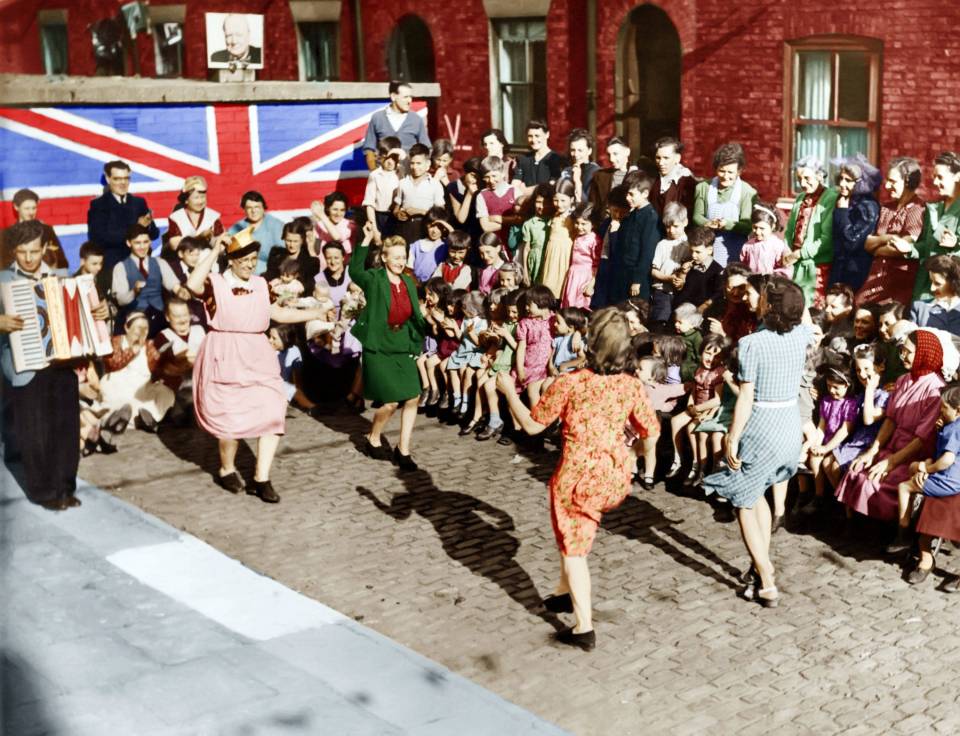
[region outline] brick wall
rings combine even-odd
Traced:
[[[709,175],[712,152],[723,141],[738,140],[745,145],[749,159],[747,177],[767,198],[782,195],[784,75],[784,41],[813,35],[853,34],[883,41],[880,147],[882,161],[896,155],[913,155],[928,163],[938,149],[960,147],[960,36],[953,30],[960,25],[960,3],[937,0],[849,0],[841,5],[831,0],[811,0],[799,5],[782,0],[662,0],[658,3],[677,27],[683,52],[681,136],[689,143],[687,162],[698,174]],[[459,116],[459,144],[472,147],[459,153],[459,159],[478,153],[479,133],[490,124],[489,27],[481,0],[396,0],[392,2],[364,0],[361,9],[368,80],[387,80],[386,52],[389,36],[401,16],[415,12],[432,33],[436,73],[443,95],[431,113],[431,135],[450,136]],[[569,128],[586,125],[586,3],[582,0],[553,0],[547,19],[549,119],[554,147],[560,148]],[[185,74],[197,78],[205,77],[203,26],[189,21],[206,11],[243,10],[266,15],[267,57],[261,79],[296,79],[297,70],[296,38],[286,0],[187,0]],[[614,132],[616,69],[619,35],[635,0],[597,0],[597,133],[600,140]],[[21,0],[6,5],[0,16],[0,71],[39,72],[39,32],[33,17],[38,3]],[[90,74],[94,70],[87,25],[105,14],[103,0],[74,0],[70,5],[71,74]],[[357,73],[352,2],[344,0],[341,21],[341,78],[350,79]],[[139,39],[143,75],[153,74],[152,38]],[[40,7],[63,7],[63,0],[41,0]]]

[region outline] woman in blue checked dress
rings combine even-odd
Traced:
[[[739,345],[739,375],[740,391],[727,441],[726,468],[705,478],[704,487],[707,493],[715,492],[729,500],[738,510],[738,518],[743,539],[753,562],[752,573],[759,576],[760,589],[756,594],[760,604],[770,607],[777,605],[779,599],[774,580],[774,569],[769,555],[772,515],[763,495],[768,487],[787,482],[796,472],[802,444],[801,420],[797,404],[800,382],[811,332],[807,324],[801,324],[807,317],[802,290],[794,282],[781,277],[773,277],[761,293],[759,314],[763,322],[762,330],[741,338]],[[753,595],[753,584],[747,590]]]

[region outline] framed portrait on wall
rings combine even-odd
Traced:
[[[264,53],[263,45],[264,31],[264,16],[256,14],[222,13],[205,13],[205,20],[208,69],[262,69]]]

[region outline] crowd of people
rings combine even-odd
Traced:
[[[906,579],[916,585],[930,574],[942,539],[960,541],[960,387],[956,387],[960,325],[960,155],[946,151],[931,161],[931,202],[919,199],[923,168],[915,158],[894,158],[881,172],[860,155],[826,163],[806,156],[793,166],[798,194],[789,210],[763,200],[745,179],[746,152],[734,141],[719,147],[703,180],[683,165],[684,144],[664,137],[642,167],[624,140],[613,136],[605,144],[606,167],[595,162],[595,141],[585,129],[570,132],[565,154],[550,150],[550,127],[536,119],[527,125],[528,154],[511,156],[502,130],[488,130],[480,139],[484,155],[454,165],[454,147],[446,140],[429,141],[421,119],[410,111],[410,86],[393,83],[389,108],[376,115],[363,145],[371,170],[362,202],[334,191],[286,224],[271,215],[260,192],[246,192],[239,203],[244,216],[229,228],[207,204],[207,185],[200,175],[187,178],[162,238],[145,200],[129,193],[130,167],[120,160],[105,164],[105,194],[92,202],[78,271],[96,278],[104,304],[98,316],[113,323],[113,354],[101,360],[53,367],[30,376],[14,373],[5,339],[3,361],[16,445],[23,458],[29,498],[57,510],[74,504],[71,453],[116,452],[127,428],[178,430],[194,422],[219,440],[219,485],[276,503],[269,475],[289,404],[320,417],[336,399],[355,411],[374,410],[362,448],[368,457],[414,472],[414,427],[421,414],[457,426],[460,440],[535,447],[545,436],[563,449],[550,485],[551,519],[561,556],[561,576],[546,608],[575,614],[576,625],[558,634],[560,641],[588,650],[594,647],[588,555],[603,513],[619,505],[635,483],[649,492],[662,477],[701,487],[722,518],[737,520],[752,564],[743,574],[743,597],[771,608],[781,601],[769,552],[771,537],[785,523],[789,482],[800,490],[792,509],[813,522],[837,508],[890,523],[890,555],[915,550]],[[25,189],[13,199],[20,221],[3,234],[4,280],[68,272],[56,235],[36,218],[39,197]],[[78,405],[76,428],[38,414],[47,392]],[[239,439],[258,437],[256,472],[248,485],[234,466]],[[392,448],[384,429],[398,410],[401,428]],[[13,315],[1,315],[0,332],[22,327]],[[36,478],[56,467],[54,486]],[[952,576],[943,589],[955,593],[959,579]]]

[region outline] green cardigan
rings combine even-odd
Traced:
[[[913,300],[931,301],[929,274],[923,263],[929,257],[942,254],[957,255],[958,249],[948,251],[942,248],[939,242],[944,231],[954,232],[960,238],[960,198],[949,209],[945,209],[945,202],[928,203],[925,208],[923,228],[909,257],[921,259],[921,267],[918,271],[914,289]]]
[[[812,306],[815,293],[817,266],[831,263],[833,259],[832,233],[833,213],[838,195],[836,189],[826,188],[821,195],[814,209],[804,235],[804,239],[800,249],[800,258],[794,266],[793,280],[802,288],[807,304]],[[785,231],[785,241],[792,249],[798,214],[805,194],[801,193],[795,200]]]
[[[352,254],[348,269],[351,280],[363,290],[366,300],[366,306],[351,329],[352,334],[366,350],[393,353],[403,353],[417,355],[422,352],[426,325],[420,309],[415,283],[409,275],[403,274],[401,278],[406,286],[413,309],[412,316],[396,331],[390,329],[387,324],[391,295],[391,289],[386,270],[382,267],[370,269],[365,266],[369,250],[368,246],[359,246]]]

